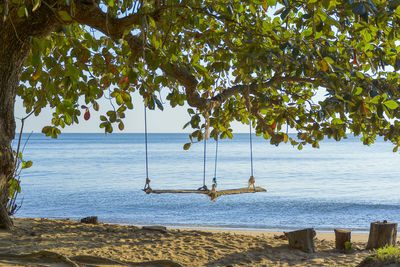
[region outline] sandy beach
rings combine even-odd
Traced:
[[[25,219],[14,219],[15,227],[11,232],[0,232],[0,266],[7,266],[55,266],[193,266],[356,266],[370,253],[364,249],[368,238],[367,234],[352,234],[353,247],[356,251],[351,254],[340,253],[334,249],[334,233],[318,233],[315,242],[316,252],[311,254],[288,248],[288,241],[282,238],[282,232],[231,231],[209,230],[191,230],[169,229],[165,231],[145,230],[140,227],[115,225],[100,223],[96,225],[86,224],[71,220]]]

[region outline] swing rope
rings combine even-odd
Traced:
[[[214,174],[213,181],[212,179],[213,184],[217,184],[217,167],[218,151],[218,147],[219,141],[218,143],[219,139],[217,135],[216,143],[215,158],[214,170]]]
[[[150,185],[149,173],[148,166],[148,141],[147,124],[147,108],[145,102],[144,104],[144,113],[145,131],[145,157],[146,175],[146,180],[145,185],[143,190],[145,191],[147,190],[151,190]]]
[[[249,132],[250,144],[250,151],[251,167],[251,177],[253,177],[253,156],[252,141],[252,122],[250,118],[249,128]]]
[[[249,132],[250,146],[250,151],[251,169],[251,175],[248,181],[248,190],[252,186],[255,191],[255,180],[253,170],[253,154],[252,137],[252,122],[250,118],[249,128]]]
[[[206,146],[208,135],[208,126],[209,128],[208,120],[208,116],[206,119],[206,123],[204,133],[204,141],[203,164],[203,186],[199,188],[198,189],[198,190],[203,191],[208,191],[208,189],[206,185],[206,158],[207,144]]]
[[[206,190],[206,182],[205,184],[206,176],[206,151],[207,135],[207,129],[205,129],[204,138],[204,145],[203,162],[203,187],[199,188],[205,190]]]
[[[217,167],[218,153],[219,137],[219,133],[217,130],[216,146],[215,153],[214,170],[214,174],[213,181],[212,179],[213,184],[217,185]],[[219,124],[219,115],[220,111],[218,108],[217,121],[217,128]]]

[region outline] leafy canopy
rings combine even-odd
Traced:
[[[20,19],[29,20],[35,13],[36,8],[45,6],[64,23],[47,38],[33,38],[31,52],[24,68],[18,93],[22,97],[27,112],[39,114],[42,108],[49,104],[54,110],[51,126],[44,127],[43,132],[54,137],[67,125],[79,122],[82,108],[88,120],[90,109],[99,110],[98,100],[103,97],[111,99],[110,111],[100,116],[100,127],[110,134],[114,127],[124,128],[125,111],[143,103],[132,103],[132,95],[138,91],[149,109],[164,109],[159,97],[160,90],[167,90],[169,104],[173,107],[187,103],[192,107],[188,109],[191,119],[186,126],[194,128],[190,140],[205,138],[202,129],[209,126],[213,137],[232,137],[231,123],[236,120],[249,125],[251,119],[257,133],[274,144],[289,141],[300,148],[308,142],[316,147],[325,136],[339,140],[349,131],[360,137],[364,144],[371,144],[378,134],[393,142],[396,150],[400,143],[399,75],[400,61],[398,40],[399,36],[400,0],[295,1],[255,0],[244,1],[230,0],[157,0],[153,1],[107,0],[96,2],[77,0],[34,0],[34,6],[29,6],[20,0],[13,0],[13,4],[18,6]],[[291,127],[298,132],[297,138],[291,138],[286,133]]]

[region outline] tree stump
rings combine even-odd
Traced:
[[[379,222],[372,222],[370,226],[370,229],[368,241],[366,249],[372,249],[384,247],[385,245],[392,246],[396,246],[397,232],[398,224],[396,223],[392,223],[385,221],[381,222],[377,221]]]
[[[345,243],[347,242],[351,242],[351,232],[350,230],[338,229],[334,229],[335,235],[335,248],[339,250],[345,250]]]
[[[312,253],[315,251],[314,242],[314,238],[316,235],[315,229],[311,228],[307,228],[305,229],[289,232],[284,232],[285,236],[287,236],[289,242],[289,246],[290,248],[299,249],[303,251],[308,253]]]

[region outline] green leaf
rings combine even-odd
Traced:
[[[128,109],[133,109],[133,105],[131,101],[130,102],[126,102],[125,104]]]
[[[157,106],[160,110],[164,110],[164,108],[161,102],[158,98],[155,98],[155,101]]]
[[[95,111],[99,111],[99,106],[98,102],[94,101],[96,102],[93,102],[93,108]]]
[[[188,150],[190,148],[191,144],[192,143],[186,143],[183,147],[184,150]]]
[[[72,21],[72,16],[71,18],[70,14],[65,11],[61,10],[62,11],[58,11],[58,14],[63,21]]]
[[[262,4],[262,6],[265,12],[266,11],[268,10],[268,2],[265,0],[264,0]]]
[[[341,119],[337,118],[336,118],[332,120],[332,124],[335,125],[339,124],[343,124],[343,121]]]
[[[376,95],[376,96],[372,98],[371,103],[374,104],[379,104],[379,99],[380,101],[381,97],[380,95]]]
[[[118,105],[122,105],[123,101],[123,99],[121,95],[122,94],[118,94],[116,98],[116,101]]]
[[[252,4],[249,5],[250,12],[254,15],[257,11],[254,5]]]
[[[113,7],[114,5],[114,0],[107,0],[107,4],[109,7]]]
[[[14,196],[15,191],[17,191],[17,193],[19,193],[21,192],[20,181],[16,180],[18,179],[12,178],[8,181],[9,187],[9,198],[11,198],[11,200]]]
[[[356,72],[356,76],[361,79],[364,79],[365,77],[361,72],[357,71]]]
[[[122,131],[124,128],[124,126],[123,122],[120,122],[118,125],[119,130]]]
[[[384,101],[384,105],[390,109],[393,110],[399,107],[399,104],[393,100],[389,100],[385,102]]]
[[[47,135],[45,136],[49,136],[48,132],[49,133],[51,131],[52,127],[50,126],[44,126],[46,127],[42,128],[42,133],[45,134]]]
[[[23,5],[19,7],[17,13],[18,17],[22,17],[21,18],[25,16],[28,17],[28,13],[25,5]]]
[[[40,7],[41,1],[42,0],[34,0],[34,4],[32,10],[32,12],[34,12]]]
[[[21,169],[24,169],[29,168],[33,165],[32,161],[28,161],[26,162],[22,162],[22,166]]]
[[[338,27],[340,27],[340,23],[334,19],[330,16],[327,16],[324,21],[324,23],[326,23],[328,25],[334,25]]]
[[[302,32],[303,37],[304,36],[305,37],[309,36],[313,34],[313,32],[312,28],[309,28],[305,30]]]
[[[324,57],[324,59],[327,63],[332,64],[336,63],[333,61],[334,60],[329,57]]]
[[[356,87],[355,90],[354,95],[360,95],[362,92],[362,88],[360,87]]]
[[[41,55],[39,53],[35,53],[32,55],[31,62],[32,66],[37,67],[40,63],[41,59]]]
[[[64,120],[67,125],[71,125],[73,121],[72,117],[68,114],[64,114]]]

